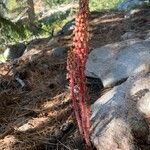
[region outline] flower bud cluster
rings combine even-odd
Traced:
[[[88,41],[89,41],[88,28],[88,16],[89,12],[88,5],[88,1],[86,0],[81,0],[80,3],[79,12],[78,12],[75,20],[76,24],[74,31],[73,46],[74,46],[68,53],[68,60],[67,65],[68,75],[71,97],[75,114],[80,133],[83,137],[84,138],[87,145],[90,146],[90,138],[89,134],[90,124],[90,112],[88,107],[86,103],[88,97],[87,96],[86,82],[85,73],[85,67],[89,50]]]

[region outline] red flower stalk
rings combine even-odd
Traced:
[[[74,32],[74,36],[73,43],[74,48],[69,51],[68,56],[67,68],[68,70],[68,78],[69,78],[71,98],[73,102],[73,106],[76,118],[80,133],[83,137],[84,138],[87,145],[87,146],[91,146],[89,131],[90,125],[90,120],[89,118],[90,112],[88,108],[86,103],[87,97],[87,92],[85,81],[86,81],[85,74],[85,67],[89,50],[88,41],[89,41],[88,30],[88,19],[89,11],[88,4],[88,0],[80,0],[79,10],[75,19],[76,25]]]

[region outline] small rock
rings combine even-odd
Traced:
[[[21,57],[26,49],[26,45],[22,43],[20,43],[18,44],[12,45],[7,48],[4,52],[4,56],[6,59],[10,59],[13,60],[17,58]]]
[[[70,21],[63,26],[62,30],[58,32],[58,35],[70,34],[72,31],[73,33],[73,31],[75,27],[75,19],[74,19]]]
[[[65,47],[56,47],[58,48],[54,48],[52,51],[52,56],[55,57],[59,58],[63,58],[67,56],[67,48]]]
[[[136,34],[133,32],[127,32],[121,36],[121,39],[124,40],[136,38]]]

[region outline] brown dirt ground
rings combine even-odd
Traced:
[[[18,60],[14,62],[5,64],[1,64],[0,69],[0,150],[71,150],[76,149],[81,150],[85,149],[84,143],[77,130],[72,108],[71,107],[71,100],[69,99],[68,82],[66,79],[66,57],[62,59],[52,57],[51,52],[53,47],[48,45],[49,38],[37,40],[39,41],[30,43],[30,50]],[[101,13],[95,12],[91,13],[90,20],[90,33],[91,37],[90,44],[91,49],[110,43],[116,42],[121,40],[121,35],[128,31],[133,30],[137,32],[140,39],[150,28],[150,10],[142,10],[141,12],[126,20],[123,12],[105,12]],[[89,104],[93,103],[102,92],[106,90],[99,86],[100,82],[97,82],[97,86],[95,83],[95,88],[91,86],[92,84],[87,83],[89,88],[89,94],[91,98]],[[71,43],[72,34],[66,33],[68,34],[55,37],[58,41],[56,47],[63,46],[68,47]],[[22,89],[20,85],[15,79],[17,75],[26,84]]]

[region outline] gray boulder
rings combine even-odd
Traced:
[[[61,31],[58,32],[58,36],[59,35],[69,34],[72,33],[75,27],[75,19],[72,19],[72,20],[65,24],[61,30]]]
[[[67,56],[67,50],[69,50],[65,47],[56,47],[58,48],[54,48],[51,53],[53,57],[59,58],[63,58]]]
[[[150,66],[150,42],[147,40],[131,39],[122,42],[118,42],[113,44],[109,44],[100,48],[98,48],[92,51],[89,55],[86,66],[86,75],[90,77],[97,77],[101,79],[104,86],[104,87],[108,87],[113,86],[132,75],[135,73],[141,72],[143,70],[148,70]]]
[[[124,1],[117,6],[118,10],[119,10],[123,11],[128,10],[134,7],[139,6],[145,3],[149,2],[149,0],[126,0]]]
[[[121,39],[124,40],[132,39],[136,38],[136,33],[132,32],[127,32],[121,36]]]
[[[148,32],[145,38],[146,40],[150,40],[150,32]]]
[[[21,57],[26,49],[26,45],[22,43],[17,43],[19,44],[11,45],[4,51],[4,57],[8,60],[13,60],[17,58]]]
[[[120,85],[115,87],[105,94],[95,102],[92,106],[92,114],[91,119],[92,123],[91,132],[91,138],[94,145],[98,150],[141,150],[139,145],[145,145],[145,148],[147,148],[146,144],[148,143],[149,129],[148,122],[149,124],[150,108],[150,104],[149,100],[150,96],[150,73],[143,72],[137,75],[131,77],[125,82]]]

